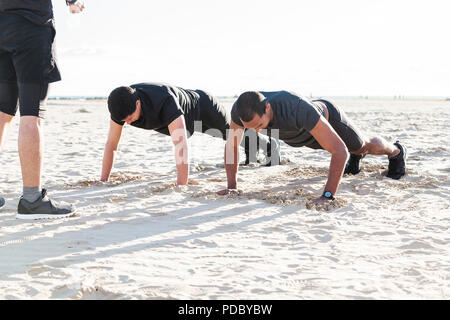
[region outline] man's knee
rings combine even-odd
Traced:
[[[36,116],[30,116],[24,115],[26,116],[21,116],[19,126],[21,130],[24,129],[32,129],[36,128],[40,126],[40,117]]]
[[[351,154],[359,155],[363,155],[364,156],[368,154],[371,148],[371,144],[372,144],[371,140],[366,138],[363,142],[361,147],[359,149],[350,151]]]
[[[0,124],[7,124],[11,122],[13,120],[14,116],[15,115],[11,115],[7,113],[3,112],[0,111]]]

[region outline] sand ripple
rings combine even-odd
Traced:
[[[110,179],[106,182],[102,182],[98,179],[94,178],[90,178],[73,183],[65,183],[64,186],[66,188],[82,188],[94,186],[110,186],[108,187],[114,186],[125,183],[142,180],[143,176],[132,173],[126,172],[119,172],[111,174]]]

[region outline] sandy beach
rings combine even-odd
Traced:
[[[337,201],[325,207],[315,207],[310,200],[321,195],[326,179],[330,157],[327,152],[281,145],[285,165],[274,167],[241,167],[239,173],[240,195],[221,197],[215,193],[227,186],[223,161],[224,141],[197,133],[190,139],[191,155],[191,176],[199,185],[175,187],[176,171],[170,138],[157,133],[125,126],[111,181],[99,184],[104,144],[108,133],[109,116],[105,101],[49,101],[44,121],[45,141],[43,184],[53,199],[76,205],[78,211],[74,217],[62,220],[25,222],[14,218],[22,186],[17,144],[18,118],[14,121],[1,154],[0,193],[8,202],[0,214],[0,299],[450,299],[450,101],[436,100],[329,99],[341,106],[363,132],[377,134],[393,142],[398,139],[408,147],[407,175],[398,182],[385,177],[388,164],[387,157],[368,156],[363,159],[361,174],[354,176],[345,176],[341,183]],[[232,100],[223,100],[226,106],[231,107]]]

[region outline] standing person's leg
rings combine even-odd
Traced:
[[[221,136],[225,141],[227,138],[227,130],[229,129],[231,121],[231,116],[224,106],[218,103],[217,99],[209,94],[201,90],[195,90],[200,96],[200,112],[202,123],[202,132],[209,134],[215,137]],[[269,159],[268,152],[272,151],[272,154],[279,159],[279,148],[277,142],[273,139],[255,132],[254,130],[246,130],[246,134],[240,145],[245,149],[246,159],[244,163],[255,162],[257,161],[257,155],[259,148],[262,148],[263,152]]]
[[[10,126],[15,114],[16,114],[18,105],[18,92],[17,83],[0,82],[0,151],[1,151],[6,140],[6,138]],[[0,70],[1,73],[1,67]]]
[[[278,132],[276,132],[276,139],[273,135],[272,129],[267,129],[267,136],[260,133],[258,133],[258,139],[264,141],[263,145],[267,146],[267,150],[266,157],[268,161],[263,165],[268,166],[272,166],[281,165],[281,147],[280,142],[278,138]]]
[[[40,113],[39,115],[40,108],[46,101],[48,89],[48,84],[19,84],[19,95],[21,115],[19,129],[19,136],[18,140],[19,154],[21,165],[24,190],[24,197],[28,202],[33,202],[39,198],[40,194],[43,144],[44,144],[42,131]]]
[[[272,137],[271,130],[267,130],[267,135],[258,133],[251,129],[246,129],[245,132],[243,141],[246,140],[243,146],[245,150],[246,158],[246,162],[243,164],[248,164],[251,162],[257,162],[257,153],[261,148],[265,156],[267,161],[263,166],[273,166],[281,164],[280,145],[279,140]]]
[[[3,112],[0,112],[0,151],[1,151],[6,140],[7,135],[9,130],[9,128],[14,117],[15,116],[12,116]]]
[[[17,84],[13,83],[8,83],[0,82],[0,152],[2,149],[4,143],[6,139],[7,132],[17,110],[17,102],[18,98],[17,93]],[[4,198],[0,197],[0,210],[4,207],[6,202]]]
[[[19,98],[21,118],[19,128],[19,154],[21,166],[23,182],[23,194],[19,202],[18,209],[17,218],[22,219],[51,219],[67,217],[74,214],[73,208],[67,207],[62,207],[48,198],[46,190],[41,188],[41,176],[44,139],[41,124],[41,107],[45,102],[48,91],[48,83],[38,84],[25,84],[19,83]]]
[[[13,116],[2,111],[0,111],[0,152],[6,139],[7,132],[14,116]],[[0,197],[0,209],[1,209],[5,206],[5,202],[6,203],[4,198]],[[0,92],[0,110],[3,110],[2,106],[4,106],[4,101],[1,100],[2,96]],[[0,83],[0,88],[2,87],[2,83]],[[1,92],[3,90],[1,89],[0,89]],[[16,104],[17,106],[17,101]]]
[[[245,154],[246,158],[242,165],[247,165],[251,163],[255,163],[258,162],[258,156],[259,152],[260,144],[259,134],[255,131],[250,129],[245,129],[243,139],[241,143],[241,145],[244,149]],[[264,142],[268,143],[268,141]]]
[[[17,80],[11,55],[7,50],[3,49],[5,46],[4,40],[5,38],[3,34],[0,34],[0,151],[1,151],[5,142],[8,130],[13,119],[17,111],[18,103],[18,93]],[[0,196],[0,210],[5,206],[5,199]],[[0,25],[1,31],[4,31],[3,25]]]
[[[17,219],[50,219],[67,217],[74,214],[74,209],[60,206],[53,202],[47,197],[45,189],[41,189],[41,174],[43,147],[43,136],[41,124],[41,105],[46,99],[49,83],[61,80],[58,68],[56,64],[54,40],[56,32],[52,25],[38,26],[21,17],[17,17],[13,15],[6,15],[5,19],[10,20],[6,34],[9,38],[3,39],[8,50],[14,53],[11,57],[17,81],[20,111],[21,116],[19,128],[19,154],[22,172],[23,184],[23,194],[19,201]]]

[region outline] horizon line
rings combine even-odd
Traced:
[[[341,95],[310,95],[304,97],[311,98],[320,98],[324,97],[333,98],[343,98],[366,99],[391,99],[398,100],[421,99],[442,99],[446,101],[450,101],[450,95],[446,96],[418,96],[396,95]],[[100,96],[92,95],[88,96],[74,95],[63,95],[61,96],[49,96],[47,100],[106,100],[108,96]],[[221,99],[235,99],[239,97],[239,95],[227,95],[225,96],[216,96],[216,98]]]

